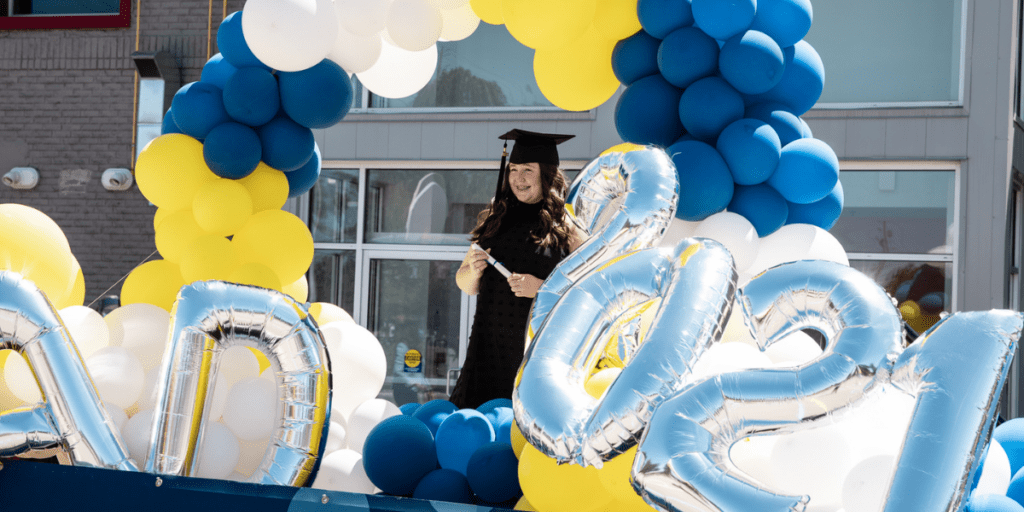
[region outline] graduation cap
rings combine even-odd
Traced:
[[[556,145],[576,137],[574,135],[552,134],[540,133],[517,129],[514,129],[498,137],[506,142],[504,146],[498,180],[494,198],[499,198],[506,176],[506,156],[509,163],[521,164],[534,162],[550,164],[557,166],[560,162]],[[506,152],[508,140],[515,141],[510,155]]]

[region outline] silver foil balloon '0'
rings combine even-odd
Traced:
[[[736,273],[729,252],[716,241],[705,239],[685,239],[671,253],[666,249],[650,249],[630,253],[611,260],[573,285],[551,311],[526,354],[513,391],[513,412],[524,437],[538,450],[563,462],[573,460],[582,465],[598,465],[635,445],[649,418],[662,399],[684,386],[683,378],[707,347],[721,338],[735,291]],[[663,298],[645,339],[623,359],[628,363],[600,401],[585,393],[584,383],[605,348],[601,340],[618,317],[638,305]]]
[[[644,147],[630,151],[607,153],[590,162],[575,179],[566,200],[566,206],[581,229],[592,236],[560,263],[543,283],[537,294],[531,310],[526,342],[528,346],[553,307],[574,282],[601,264],[617,255],[656,246],[673,218],[679,191],[679,185],[674,164],[663,149],[652,147]]]
[[[136,471],[136,466],[129,458],[116,426],[102,405],[79,353],[62,321],[46,297],[32,282],[13,272],[0,271],[0,350],[11,349],[25,356],[39,386],[44,402],[33,407],[16,409],[0,415],[0,457],[23,455],[30,452],[56,449],[69,459],[70,464]]]
[[[299,486],[311,477],[326,441],[330,402],[330,365],[324,341],[315,322],[302,305],[285,295],[271,290],[216,281],[194,283],[181,289],[172,312],[173,323],[157,386],[157,401],[146,472],[161,474],[194,476],[199,472],[193,460],[202,442],[198,437],[213,399],[212,387],[223,352],[232,346],[241,345],[256,348],[267,356],[276,375],[281,398],[277,415],[279,419],[266,455],[248,481],[258,483]]]

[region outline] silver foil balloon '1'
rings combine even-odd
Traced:
[[[559,264],[544,282],[538,292],[531,310],[526,342],[528,346],[553,307],[574,282],[609,259],[621,254],[657,246],[674,215],[679,191],[679,185],[674,164],[665,151],[654,147],[644,147],[630,151],[607,153],[590,162],[574,180],[566,200],[566,206],[578,226],[592,236]]]
[[[55,449],[73,465],[137,471],[135,464],[130,460],[117,428],[102,405],[80,355],[69,334],[50,302],[32,282],[13,272],[0,270],[0,350],[10,349],[25,356],[39,386],[44,402],[36,406],[17,409],[0,415],[0,457],[8,457]]]
[[[662,399],[683,387],[684,377],[707,347],[720,339],[731,307],[737,277],[729,252],[716,241],[705,239],[685,239],[671,252],[667,249],[647,249],[617,257],[573,284],[551,311],[526,354],[513,391],[513,409],[517,425],[531,445],[558,461],[598,466],[636,444],[649,418]],[[599,401],[586,393],[584,384],[604,351],[607,332],[617,319],[637,306],[658,299],[662,300],[645,338],[623,358],[627,364]]]
[[[300,486],[311,477],[326,441],[330,402],[330,365],[324,341],[315,322],[303,306],[286,295],[270,290],[223,282],[210,281],[194,283],[181,289],[171,315],[173,321],[157,387],[157,401],[146,471],[159,474],[193,476],[199,472],[194,459],[203,440],[198,438],[213,400],[213,387],[222,353],[231,346],[242,345],[258,349],[266,355],[276,376],[279,391],[278,422],[264,459],[250,477],[249,482],[281,485]]]

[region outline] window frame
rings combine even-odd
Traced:
[[[31,15],[0,15],[0,30],[37,30],[58,29],[63,30],[86,29],[102,29],[129,28],[131,24],[131,0],[119,0],[119,12],[115,14],[86,14],[64,15],[53,14]],[[11,0],[3,3],[8,7]]]

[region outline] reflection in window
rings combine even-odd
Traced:
[[[840,173],[845,199],[842,215],[830,232],[841,242],[847,252],[859,253],[953,254],[954,191],[955,173],[951,171],[844,171]]]
[[[888,294],[896,299],[900,312],[908,326],[919,334],[925,331],[938,321],[941,313],[951,311],[949,298],[952,290],[952,264],[939,262],[881,261],[850,261],[851,266],[870,277],[885,289]]]
[[[425,87],[414,95],[400,99],[394,99],[372,96],[370,106],[378,108],[493,107],[553,107],[540,91],[533,74],[533,51],[511,37],[504,25],[490,25],[482,22],[475,32],[467,39],[460,41],[438,43],[438,63],[435,75]]]
[[[314,258],[308,278],[309,293],[308,302],[326,302],[338,305],[348,313],[352,315],[355,295],[354,291],[355,269],[355,251],[317,249],[314,254]]]
[[[120,7],[120,0],[7,0],[8,10],[3,14],[12,16],[25,15],[56,15],[79,14],[118,14]]]
[[[358,170],[346,170],[324,169],[319,180],[312,190],[310,205],[310,226],[315,242],[338,243],[354,243],[356,239],[358,204]]]

